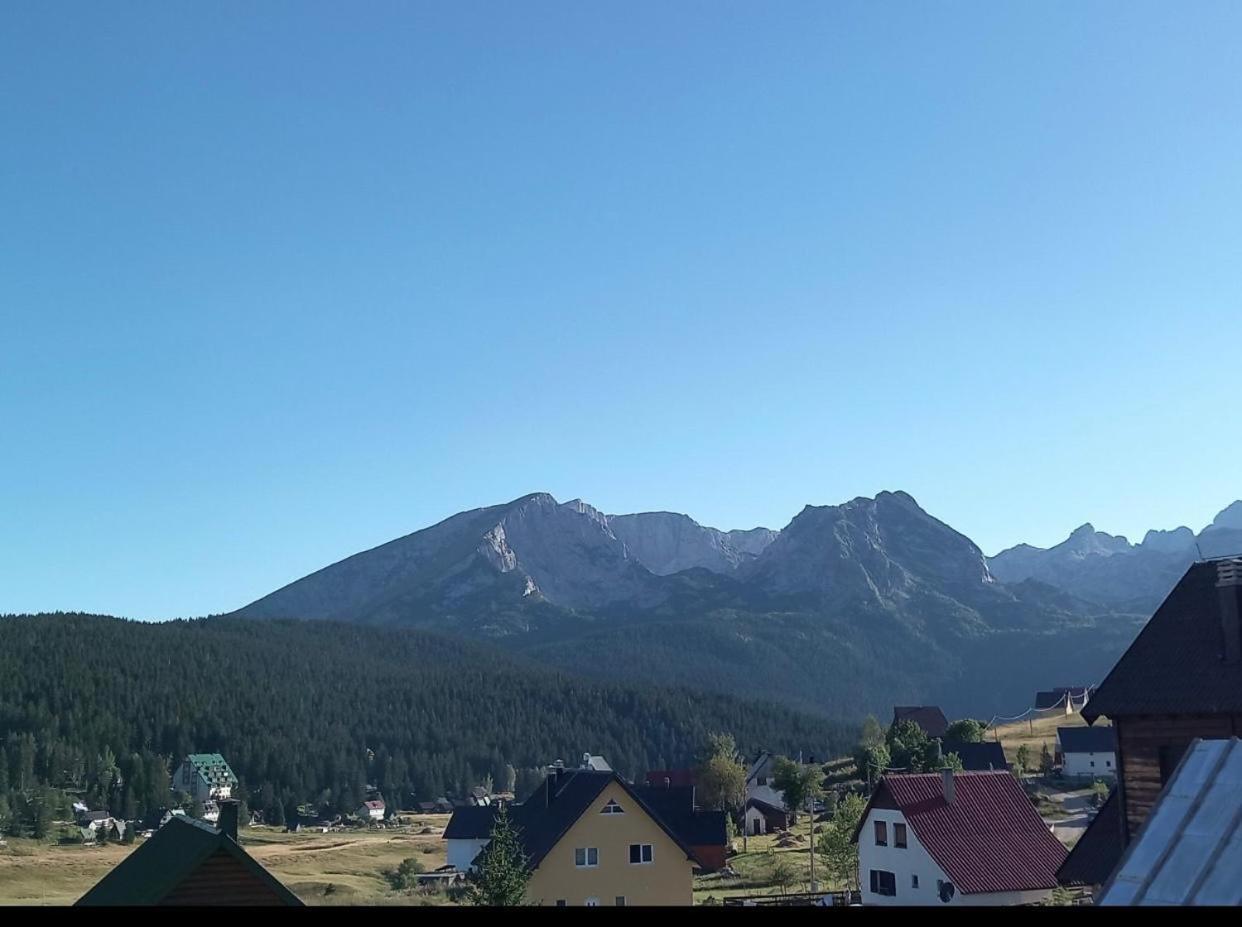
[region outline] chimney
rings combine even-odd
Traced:
[[[1223,659],[1226,664],[1237,664],[1242,658],[1242,628],[1239,617],[1239,595],[1242,590],[1242,559],[1221,560],[1217,564],[1217,585],[1220,604],[1221,625],[1223,636]]]
[[[954,802],[955,792],[954,771],[950,768],[941,769],[942,785],[944,797],[947,804],[951,804]]]
[[[664,779],[664,785],[666,789],[671,788],[671,779],[667,775]]]
[[[591,753],[587,752],[583,754],[582,761],[582,768],[590,768]]]
[[[216,828],[227,837],[236,842],[238,838],[238,813],[239,801],[232,799],[223,799],[218,802],[219,813]]]

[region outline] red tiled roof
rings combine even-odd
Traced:
[[[950,878],[958,890],[966,894],[1045,889],[1057,887],[1056,872],[1068,853],[1049,830],[1016,779],[1007,771],[958,772],[954,776],[954,803],[945,803],[941,773],[886,775],[872,797],[872,804],[884,792],[906,818],[921,843]]]

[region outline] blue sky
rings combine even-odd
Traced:
[[[1054,544],[1085,519],[1116,533],[1203,523],[1240,495],[1236,332],[1242,288],[1242,4],[1120,2],[954,3],[269,3],[8,3],[0,30],[0,119],[0,610],[85,609],[148,618],[227,611],[322,565],[463,510],[542,489],[614,512],[673,508],[720,527],[783,526],[800,508],[901,488],[991,552],[1019,541]]]

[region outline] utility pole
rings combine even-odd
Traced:
[[[810,856],[810,889],[813,894],[816,890],[815,871],[815,823],[814,798],[812,794],[808,798],[810,825],[810,838],[809,842]]]

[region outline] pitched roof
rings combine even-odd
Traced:
[[[669,770],[649,770],[645,776],[645,784],[654,787],[663,787],[667,778],[669,786],[676,787],[692,786],[696,784],[697,776],[694,769],[671,769]]]
[[[925,731],[929,737],[935,738],[943,736],[948,726],[948,722],[942,710],[937,706],[896,706],[894,710],[893,723],[901,721],[912,721]]]
[[[185,760],[201,775],[210,782],[235,784],[237,780],[235,775],[221,754],[216,753],[208,754],[189,754]]]
[[[1228,740],[1195,740],[1161,793],[1136,838],[1130,844],[1097,902],[1102,905],[1242,905],[1242,741],[1232,738]]]
[[[1124,849],[1122,838],[1122,805],[1115,787],[1110,792],[1107,799],[1058,870],[1057,875],[1058,881],[1063,885],[1095,886],[1104,884],[1119,860]]]
[[[179,816],[172,819],[124,859],[75,903],[80,906],[155,905],[212,855],[222,851],[235,858],[258,879],[263,882],[286,904],[300,907],[303,903],[237,844],[217,828],[192,818]]]
[[[855,832],[855,841],[877,800],[887,798],[903,814],[920,842],[961,893],[971,894],[1056,888],[1056,871],[1066,857],[1066,850],[1046,826],[1017,780],[1006,771],[958,772],[953,774],[955,797],[951,804],[944,799],[941,773],[885,775],[873,794]]]
[[[1112,669],[1081,713],[1089,723],[1101,716],[1113,717],[1139,714],[1242,713],[1242,662],[1224,663],[1223,650],[1221,595],[1217,587],[1218,568],[1237,561],[1210,561],[1193,564]]]
[[[1036,692],[1035,709],[1045,709],[1055,707],[1064,703],[1067,693],[1074,699],[1081,699],[1084,694],[1088,695],[1094,691],[1094,687],[1082,686],[1074,687],[1059,687],[1049,690]]]
[[[584,755],[584,767],[596,771],[612,771],[612,767],[608,763],[604,757],[600,755],[588,755]]]
[[[1116,751],[1116,731],[1110,724],[1097,727],[1088,727],[1082,726],[1057,728],[1057,735],[1062,753],[1107,753]]]
[[[971,771],[1004,770],[1009,768],[1005,757],[1002,744],[997,741],[968,742],[942,741],[942,754],[956,753],[962,761],[964,770]]]
[[[695,809],[693,787],[666,787],[662,786],[636,786],[634,790],[651,809],[689,846],[724,846],[728,842],[725,812]]]
[[[381,799],[379,800],[368,800],[363,802],[363,806],[369,810],[381,810],[385,809],[385,802]]]
[[[547,779],[522,804],[512,808],[510,817],[519,832],[529,868],[535,868],[571,827],[588,809],[610,783],[616,782],[639,808],[651,817],[691,860],[698,861],[691,848],[642,798],[637,792],[615,773],[584,769],[566,769],[559,772],[550,787]]]
[[[443,839],[487,839],[490,835],[494,818],[500,806],[492,805],[462,806],[454,810],[443,835]]]

